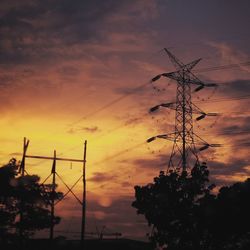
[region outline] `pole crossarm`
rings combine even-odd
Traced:
[[[26,155],[25,157],[27,158],[40,159],[54,160],[55,159],[57,161],[65,161],[76,162],[80,162],[82,163],[86,160],[77,159],[65,158],[55,157],[57,158],[45,156]]]

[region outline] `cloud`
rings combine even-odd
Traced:
[[[93,182],[99,182],[97,183],[106,182],[111,182],[112,180],[112,182],[118,177],[116,176],[111,174],[100,172],[95,172],[92,177],[88,178],[88,181]]]
[[[94,126],[90,127],[82,127],[70,128],[67,132],[67,133],[72,134],[78,133],[80,132],[95,133],[102,131],[98,128],[100,127]]]
[[[236,115],[232,113],[232,115],[227,115],[223,117],[220,122],[220,127],[217,128],[217,131],[218,135],[230,138],[230,142],[233,147],[234,145],[238,149],[242,148],[242,149],[246,148],[246,144],[245,146],[244,143],[249,142],[250,136],[250,117],[246,114],[242,113],[242,115],[239,111]]]
[[[227,117],[224,118],[224,121],[227,126],[224,126],[220,128],[221,131],[225,131],[233,129],[234,130],[242,131],[249,130],[250,128],[250,124],[249,126],[250,120],[250,116],[246,114],[243,113],[243,114],[239,111],[235,116],[233,113]]]
[[[147,47],[151,34],[147,32],[138,32],[145,21],[154,17],[157,13],[157,3],[149,0],[127,0],[116,1],[112,0],[103,1],[97,0],[92,1],[48,0],[25,0],[20,3],[16,1],[11,1],[2,0],[0,10],[0,34],[1,38],[0,45],[1,54],[0,59],[1,86],[5,88],[6,96],[1,91],[1,108],[5,107],[14,109],[18,109],[18,103],[22,102],[25,110],[33,106],[29,103],[40,101],[40,98],[49,103],[48,97],[56,95],[60,100],[60,93],[49,87],[57,85],[60,87],[60,92],[65,91],[70,94],[72,90],[77,91],[84,85],[86,90],[103,88],[108,85],[112,85],[123,77],[121,70],[129,70],[126,53],[128,52],[143,51]],[[18,97],[14,100],[10,94],[18,91]],[[35,108],[40,111],[41,105],[37,104]],[[20,96],[25,96],[22,100],[18,100]],[[40,83],[44,83],[43,88]]]
[[[250,163],[249,159],[247,159],[237,158],[237,155],[232,156],[227,162],[219,161],[210,161],[208,162],[208,166],[210,173],[210,179],[211,183],[214,183],[219,186],[231,184],[236,181],[242,181],[246,179],[246,178],[250,176],[250,172],[249,169]]]
[[[156,4],[152,1],[131,0],[127,1],[123,0],[119,1],[111,0],[102,1],[98,0],[88,0],[84,1],[78,0],[73,1],[67,0],[56,0],[52,1],[48,0],[38,0],[34,1],[26,1],[22,4],[13,3],[13,4],[3,1],[2,14],[0,18],[0,34],[3,39],[1,39],[0,46],[2,53],[0,60],[5,63],[16,63],[33,62],[64,57],[64,60],[68,56],[72,58],[81,56],[84,49],[83,44],[100,44],[111,37],[115,40],[116,33],[118,38],[128,45],[132,40],[122,37],[124,32],[120,32],[121,27],[126,23],[130,22],[136,18],[137,23],[140,22],[139,17],[152,16],[156,14]],[[123,17],[128,17],[125,21]],[[133,34],[130,35],[133,40]],[[129,27],[135,28],[133,25]]]
[[[86,127],[82,128],[82,130],[90,133],[94,133],[100,130],[99,129],[97,126],[92,126],[94,127]]]
[[[166,170],[168,166],[169,155],[160,154],[155,157],[149,159],[143,158],[134,160],[133,163],[137,167],[140,169],[155,169],[160,171],[162,170]]]
[[[235,155],[224,162],[223,158],[215,160],[208,160],[207,162],[208,168],[210,172],[210,182],[219,185],[223,185],[231,183],[237,179],[239,182],[239,176],[241,176],[241,180],[246,179],[250,174],[249,168],[250,166],[250,160],[246,158],[242,159],[240,155]],[[160,170],[166,171],[167,169],[169,159],[169,155],[160,154],[156,157],[147,159],[148,158],[138,159],[133,161],[133,162],[140,172],[140,169],[144,169],[162,171]],[[211,156],[211,151],[210,154]]]
[[[245,95],[250,92],[250,79],[245,79],[247,80],[241,79],[238,80],[230,81],[223,83],[226,85],[223,89],[223,93],[222,94],[226,96],[235,97]]]

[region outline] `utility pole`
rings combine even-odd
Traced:
[[[51,220],[49,238],[51,240],[53,240],[54,236],[55,211],[56,204],[64,199],[68,193],[72,194],[80,204],[82,208],[82,225],[81,242],[85,241],[84,240],[85,229],[86,215],[86,167],[87,141],[85,141],[84,146],[84,150],[83,159],[79,159],[67,158],[57,157],[55,149],[53,157],[49,156],[27,155],[27,149],[30,141],[25,139],[24,137],[23,155],[19,170],[19,174],[20,172],[23,177],[25,174],[25,162],[26,158],[38,159],[49,160],[53,160],[52,168],[51,173],[46,179],[47,180],[52,174],[52,178],[51,201],[51,210],[50,212],[51,216]],[[77,162],[83,164],[83,174],[71,188],[65,183],[56,170],[56,165],[57,161]],[[68,191],[60,200],[55,203],[56,183],[56,176],[61,180],[66,187]],[[76,195],[73,191],[74,186],[83,178],[83,200],[81,201]],[[23,238],[23,201],[21,198],[20,205],[20,230],[19,232],[21,241]]]
[[[82,206],[82,216],[81,233],[81,243],[84,249],[85,249],[85,232],[86,214],[86,158],[87,146],[87,142],[86,139],[84,144],[83,161],[83,189]]]
[[[56,181],[56,152],[54,149],[54,157],[52,167],[51,173],[52,175],[52,182],[51,199],[51,215],[50,232],[50,240],[53,240],[54,236],[54,219],[55,203],[55,197]]]
[[[155,106],[150,109],[150,113],[157,110],[161,107],[167,108],[175,110],[175,131],[171,133],[159,135],[149,138],[146,142],[150,142],[158,138],[174,141],[168,165],[168,169],[175,169],[185,171],[191,167],[192,163],[199,164],[198,152],[211,147],[219,147],[221,144],[209,144],[193,132],[193,114],[199,115],[196,119],[197,121],[209,116],[217,116],[217,113],[206,113],[196,106],[192,101],[192,86],[196,86],[193,92],[197,92],[206,87],[216,87],[217,85],[213,83],[204,83],[190,71],[200,62],[201,58],[187,64],[183,63],[172,54],[167,48],[164,49],[174,66],[176,71],[168,73],[163,73],[154,77],[150,82],[155,82],[163,76],[176,81],[177,85],[176,92],[176,101],[174,102],[165,103]],[[196,149],[198,145],[200,149]]]
[[[25,159],[29,143],[29,140],[26,139],[26,137],[24,137],[23,144],[23,154],[21,164],[20,163],[19,173],[21,173],[22,178],[25,174]]]
[[[19,226],[19,230],[20,244],[21,242],[20,246],[21,250],[23,247],[23,237],[24,229],[23,231],[24,223],[24,201],[22,196],[21,195],[20,202],[20,211]],[[25,159],[29,143],[29,139],[28,141],[24,136],[23,145],[23,154],[21,163],[19,168],[19,172],[21,175],[21,177],[24,177],[25,173]]]

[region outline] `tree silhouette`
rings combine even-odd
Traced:
[[[137,208],[137,214],[144,214],[149,224],[153,226],[154,229],[150,238],[155,244],[157,243],[161,246],[168,246],[168,249],[201,249],[200,239],[202,235],[200,231],[198,220],[198,212],[199,200],[206,196],[210,195],[210,191],[213,186],[207,186],[209,173],[205,164],[200,165],[195,165],[189,176],[185,171],[182,172],[174,171],[165,174],[162,170],[158,177],[154,178],[154,183],[142,187],[136,186],[135,189],[135,194],[136,200],[132,204],[133,207]]]
[[[240,249],[245,250],[250,249],[250,212],[250,180],[249,178],[242,182],[238,182],[230,186],[226,186],[222,187],[213,202],[210,202],[210,213],[207,217],[207,225],[209,225],[209,231],[213,240],[212,245],[217,248],[231,250]]]
[[[245,250],[250,249],[250,178],[243,182],[239,182],[227,187],[222,187],[216,195],[211,192],[215,185],[209,185],[209,172],[205,163],[194,166],[190,173],[184,172],[173,171],[169,173],[160,172],[159,176],[154,179],[154,183],[143,186],[135,186],[135,200],[131,205],[137,209],[137,213],[144,215],[150,226],[154,226],[150,238],[153,243],[169,250],[215,250],[219,249],[232,250]]]
[[[52,193],[50,185],[43,185],[39,184],[40,178],[36,175],[18,176],[18,170],[19,164],[15,159],[11,159],[9,163],[0,168],[0,237],[1,241],[5,241],[10,238],[19,236],[17,235],[21,228],[23,233],[22,237],[26,238],[32,235],[35,231],[44,229],[50,227],[51,220],[49,207]],[[62,198],[62,193],[56,192],[55,194],[55,200]],[[60,222],[60,217],[55,217],[54,223],[57,224]],[[20,214],[22,210],[22,223],[20,220]]]

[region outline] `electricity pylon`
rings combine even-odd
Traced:
[[[167,73],[163,73],[154,77],[151,81],[154,82],[162,77],[166,77],[177,82],[176,98],[176,102],[163,103],[159,105],[155,106],[150,109],[150,113],[157,110],[161,107],[167,108],[175,110],[175,131],[172,133],[159,135],[149,138],[146,142],[151,142],[157,138],[166,139],[174,142],[168,165],[168,169],[182,169],[182,171],[186,171],[190,166],[192,161],[199,164],[198,152],[211,147],[219,147],[221,144],[209,144],[193,132],[193,114],[199,115],[196,119],[197,121],[209,116],[217,116],[217,113],[206,113],[196,106],[192,101],[192,90],[194,85],[196,87],[193,92],[197,92],[206,87],[216,87],[217,85],[213,83],[204,83],[190,71],[200,62],[201,58],[193,61],[187,64],[183,63],[172,54],[167,48],[164,49],[177,71]]]

